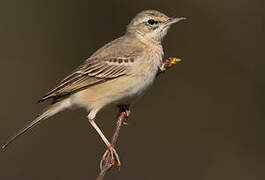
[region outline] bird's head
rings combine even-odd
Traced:
[[[139,13],[135,16],[127,27],[127,33],[130,33],[135,34],[139,36],[145,40],[149,40],[153,41],[158,42],[160,43],[163,38],[167,33],[167,31],[170,27],[173,24],[185,19],[184,17],[178,18],[171,18],[160,12],[155,10],[146,10]]]

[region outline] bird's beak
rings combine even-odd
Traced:
[[[166,26],[168,26],[178,22],[186,19],[185,17],[181,17],[179,18],[168,18],[170,19],[166,22]]]

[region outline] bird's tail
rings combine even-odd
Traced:
[[[16,134],[9,138],[5,144],[1,146],[3,150],[5,148],[17,138],[21,135],[25,133],[28,130],[34,127],[40,123],[42,121],[52,116],[68,107],[70,107],[71,104],[69,100],[67,99],[64,100],[56,103],[55,103],[51,105],[40,115],[35,119],[29,123],[23,128],[16,133]]]

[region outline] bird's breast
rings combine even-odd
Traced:
[[[129,87],[130,93],[138,96],[144,94],[149,88],[153,83],[157,73],[158,69],[162,63],[163,53],[162,49],[152,49],[150,48],[136,63],[134,67],[133,66],[134,72],[131,74],[135,77],[135,81],[133,85]]]

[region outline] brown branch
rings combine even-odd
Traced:
[[[111,155],[107,149],[106,151],[102,157],[100,164],[100,168],[101,170],[97,178],[97,180],[101,180],[103,179],[106,172],[112,168],[115,164],[115,163],[112,158]],[[127,119],[130,113],[129,109],[126,107],[120,107],[120,112],[118,118],[117,124],[113,135],[112,138],[111,143],[112,147],[114,147],[117,141],[117,140],[119,133],[121,127],[124,122],[125,119]]]
[[[123,123],[124,125],[125,123],[125,119],[127,119],[129,117],[130,111],[128,107],[124,106],[119,106],[120,110],[119,113],[116,127],[114,133],[112,137],[111,143],[112,147],[114,147],[117,141],[120,129]],[[115,161],[113,161],[113,157],[111,157],[111,153],[109,151],[107,149],[102,157],[100,164],[100,168],[101,170],[96,180],[103,180],[104,177],[107,171],[108,171],[115,165]],[[168,58],[161,64],[159,73],[156,75],[158,75],[164,72],[169,69],[173,66],[178,62],[181,61],[180,59],[176,58]],[[118,166],[120,165],[119,163]]]
[[[181,61],[181,59],[173,57],[173,58],[171,57],[169,58],[168,58],[161,64],[159,73],[158,74],[158,75],[165,72],[172,67],[177,63]]]

